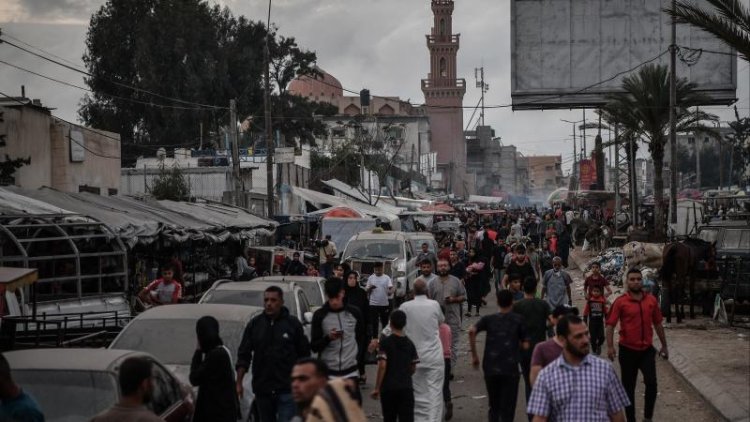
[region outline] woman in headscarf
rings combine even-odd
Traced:
[[[189,378],[191,385],[199,388],[193,419],[194,422],[212,421],[217,422],[235,422],[239,415],[239,405],[235,387],[234,369],[229,350],[224,346],[219,334],[219,322],[211,316],[204,316],[197,321],[196,328],[198,343],[198,348],[195,352],[192,360]]]
[[[479,317],[479,310],[482,304],[482,296],[485,284],[489,284],[489,279],[487,273],[488,267],[482,255],[477,253],[475,249],[469,250],[469,264],[466,269],[466,280],[465,284],[467,293],[468,309],[466,316],[470,318],[472,307],[476,308],[475,315]]]

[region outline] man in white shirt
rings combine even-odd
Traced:
[[[392,294],[394,289],[392,280],[389,276],[384,274],[384,267],[382,262],[376,262],[374,265],[374,273],[369,276],[366,283],[366,290],[369,295],[369,320],[372,324],[370,331],[372,338],[378,338],[379,331],[378,320],[384,329],[388,324],[390,311],[389,300],[389,295]]]
[[[399,307],[407,315],[407,324],[405,328],[405,334],[415,345],[419,358],[419,362],[412,378],[415,398],[414,421],[437,422],[442,422],[443,404],[442,393],[445,365],[442,347],[439,336],[439,326],[445,319],[437,301],[427,298],[427,284],[422,280],[416,279],[413,287],[415,296],[413,300],[406,302]]]

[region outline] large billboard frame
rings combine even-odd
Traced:
[[[511,0],[511,93],[513,110],[595,108],[606,104],[606,95],[618,91],[623,77],[635,71],[645,62],[669,65],[670,17],[661,11],[670,4],[672,0]],[[699,56],[696,64],[689,65],[678,59],[677,74],[699,84],[698,88],[711,99],[704,105],[728,105],[736,102],[737,74],[737,58],[733,50],[711,35],[697,28],[681,24],[677,28],[677,45],[690,48],[693,56]],[[705,0],[695,0],[706,5]]]

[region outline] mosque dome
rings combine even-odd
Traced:
[[[341,83],[337,79],[320,68],[315,68],[322,74],[315,77],[311,77],[306,75],[300,76],[294,79],[289,85],[287,89],[290,94],[306,97],[313,101],[321,101],[334,102],[339,98],[343,97],[343,91]]]

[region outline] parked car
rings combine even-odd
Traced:
[[[416,256],[410,240],[404,232],[387,231],[377,228],[370,231],[362,232],[352,237],[347,244],[342,255],[342,262],[348,263],[351,269],[359,273],[363,282],[373,271],[375,262],[384,262],[384,273],[392,278],[395,289],[395,297],[398,303],[403,301],[411,289],[411,285],[417,276]]]
[[[118,380],[120,364],[126,359],[132,357],[146,357],[154,361],[154,388],[152,400],[147,407],[168,422],[191,421],[193,411],[193,396],[190,387],[182,383],[152,355],[140,351],[97,349],[52,348],[5,352],[4,356],[9,362],[14,380],[27,392],[35,398],[43,410],[47,422],[71,422],[86,421],[119,401],[120,395]]]
[[[199,318],[209,315],[219,320],[221,338],[233,357],[236,358],[244,330],[249,321],[264,309],[258,307],[220,304],[178,304],[154,307],[142,313],[132,320],[115,339],[108,348],[138,350],[155,355],[179,380],[188,385],[191,360],[197,344],[196,331],[196,323]],[[245,376],[243,382],[245,393],[240,403],[243,421],[250,420],[257,420],[257,413],[253,406],[254,398],[251,385],[251,376]]]
[[[327,300],[324,287],[325,279],[321,277],[301,276],[269,276],[267,277],[262,277],[252,280],[255,282],[257,281],[282,283],[287,282],[292,282],[301,287],[305,294],[310,306],[312,312],[313,311],[322,306]]]

